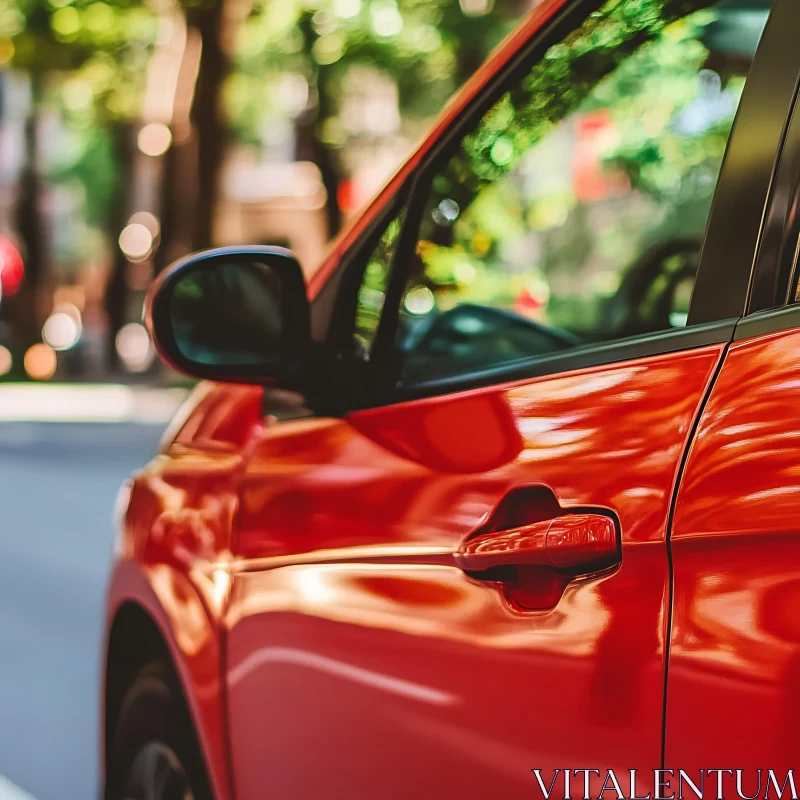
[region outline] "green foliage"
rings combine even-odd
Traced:
[[[611,105],[631,91],[646,99],[652,96],[643,91],[642,59],[629,57],[645,43],[649,42],[680,14],[703,3],[676,2],[672,0],[613,0],[600,10],[592,14],[562,42],[552,46],[526,77],[487,114],[473,133],[464,138],[460,152],[452,159],[444,176],[448,184],[440,184],[449,197],[473,198],[482,186],[507,174],[515,168],[522,157],[560,121],[575,110],[604,77],[614,72],[614,78],[596,92],[584,110]],[[657,70],[670,65],[669,37],[648,48],[652,51],[646,69]],[[700,43],[690,39],[688,32],[685,41],[689,40],[702,61],[706,51]],[[695,77],[697,71],[691,61],[680,66],[685,75]],[[674,85],[672,70],[665,77]],[[715,18],[702,12],[707,23]]]
[[[85,222],[90,226],[104,228],[109,224],[109,214],[115,200],[114,190],[124,171],[114,139],[122,123],[136,119],[139,115],[148,61],[156,35],[156,19],[153,12],[139,0],[0,0],[0,50],[10,55],[11,67],[30,74],[33,93],[33,113],[39,114],[44,107],[57,111],[70,132],[59,152],[59,162],[50,166],[48,178],[55,183],[77,183],[82,189]]]
[[[113,136],[108,127],[92,126],[80,132],[75,152],[69,153],[62,163],[55,166],[50,177],[56,183],[76,183],[83,187],[85,219],[89,226],[102,229],[106,223],[110,204],[114,201],[116,184],[120,177],[118,165],[115,158]]]
[[[13,42],[12,67],[37,74],[77,69],[98,53],[111,54],[122,64],[124,55],[134,44],[151,42],[153,33],[152,13],[136,0],[7,0],[3,0],[5,5],[0,7],[0,37]]]
[[[339,146],[346,142],[346,128],[338,117],[343,81],[353,66],[364,65],[390,76],[397,88],[401,117],[412,125],[434,116],[454,91],[481,64],[491,49],[509,32],[520,13],[517,2],[497,3],[491,15],[472,16],[465,14],[455,0],[283,0],[256,0],[253,12],[239,32],[235,75],[228,86],[227,107],[237,130],[245,140],[258,141],[266,118],[292,118],[298,114],[297,97],[287,90],[287,75],[302,76],[308,87],[308,106],[316,111],[319,135],[330,145]]]

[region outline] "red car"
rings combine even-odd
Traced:
[[[149,328],[164,360],[201,381],[153,459],[121,491],[116,559],[108,597],[104,697],[106,798],[531,798],[553,785],[553,796],[599,796],[610,771],[637,779],[633,796],[668,796],[669,769],[706,780],[705,797],[754,791],[758,768],[787,772],[800,750],[800,415],[800,307],[798,299],[800,115],[793,115],[800,68],[800,5],[790,0],[616,0],[544,0],[445,111],[438,125],[360,218],[341,236],[307,285],[292,253],[275,247],[224,248],[188,257],[159,278],[145,305]]]

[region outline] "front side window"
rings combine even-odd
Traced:
[[[354,335],[356,345],[363,354],[368,357],[377,334],[379,324],[389,280],[390,269],[405,217],[405,205],[399,212],[391,218],[385,226],[374,248],[366,258],[366,264],[357,296]]]
[[[406,382],[464,374],[480,368],[685,325],[713,194],[748,69],[768,15],[766,2],[733,0],[719,3],[621,0],[604,5],[546,53],[460,140],[448,160],[433,173],[401,309],[399,339]]]

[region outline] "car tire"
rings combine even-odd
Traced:
[[[124,696],[116,728],[110,741],[105,796],[105,800],[212,800],[212,795],[189,713],[184,703],[173,670],[161,659],[147,664],[138,674]]]

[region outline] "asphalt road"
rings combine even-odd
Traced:
[[[0,777],[0,800],[25,797],[14,785],[38,800],[93,800],[98,797],[98,733],[102,607],[112,547],[112,512],[117,489],[125,476],[152,457],[164,425],[128,423],[92,424],[18,422],[0,424]]]

